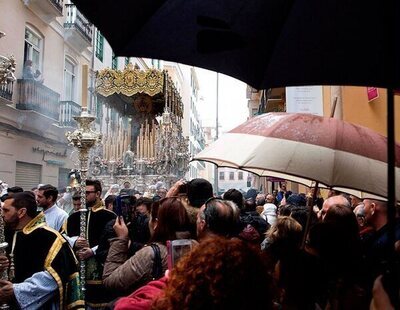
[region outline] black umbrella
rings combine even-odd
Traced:
[[[359,1],[351,0],[152,0],[74,0],[77,7],[99,28],[113,48],[116,56],[133,56],[169,60],[205,68],[227,74],[243,81],[258,89],[264,89],[272,87],[307,85],[348,85],[371,86],[389,88],[400,88],[399,34],[400,30],[400,16],[398,4],[388,0],[379,3],[371,0]]]
[[[101,0],[74,0],[77,6],[103,33],[117,56],[131,56],[153,58],[174,61],[214,70],[237,78],[258,89],[285,86],[310,85],[347,85],[370,86],[388,88],[388,182],[389,218],[393,224],[395,214],[394,151],[394,100],[393,89],[400,88],[400,1],[314,0]]]

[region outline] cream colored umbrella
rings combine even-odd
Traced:
[[[245,170],[261,176],[266,176],[283,178],[303,184],[310,187],[316,182],[324,186],[336,188],[343,191],[354,190],[387,198],[387,138],[367,128],[335,119],[306,114],[268,113],[251,119],[227,133],[194,157],[194,160],[200,160],[214,163],[220,167],[227,167]],[[400,152],[400,146],[396,144],[396,183],[400,184],[399,156]],[[396,196],[400,198],[400,187],[396,187]]]

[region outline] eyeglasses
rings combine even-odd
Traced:
[[[216,197],[212,197],[208,198],[204,203],[206,209],[208,205],[211,201],[218,200],[223,200],[223,199]]]

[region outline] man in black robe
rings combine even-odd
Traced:
[[[86,281],[85,285],[86,289],[85,298],[87,305],[92,308],[104,308],[112,299],[110,293],[106,290],[102,283],[103,266],[96,254],[100,238],[107,223],[116,218],[116,214],[106,209],[100,197],[102,192],[101,183],[96,180],[86,180],[86,206],[88,210],[86,217],[86,238],[80,237],[80,212],[76,212],[70,215],[67,221],[66,231],[68,240],[76,252],[79,259],[86,261]]]
[[[10,259],[9,281],[0,280],[0,303],[7,303],[16,308],[29,309],[84,309],[84,302],[81,296],[79,279],[77,271],[77,262],[72,250],[64,238],[56,231],[46,225],[44,215],[41,211],[38,215],[35,195],[29,191],[15,194],[5,200],[3,207],[3,218],[9,233],[6,238],[9,245],[7,249]],[[5,257],[3,255],[0,261],[4,262]],[[0,266],[0,271],[4,270],[3,266]]]

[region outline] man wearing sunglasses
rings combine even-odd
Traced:
[[[75,251],[79,259],[86,261],[86,304],[91,308],[96,308],[103,307],[110,301],[109,296],[102,283],[102,278],[103,268],[96,256],[100,238],[107,223],[116,218],[116,213],[106,209],[101,198],[102,189],[100,181],[96,180],[86,180],[86,206],[87,210],[86,223],[86,238],[80,237],[80,212],[76,212],[70,215],[67,221],[67,227],[66,231],[69,238],[67,238]]]

